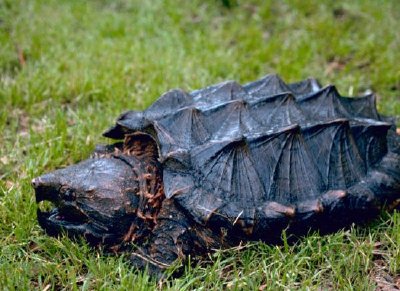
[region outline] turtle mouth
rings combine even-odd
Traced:
[[[107,244],[112,244],[120,238],[109,232],[107,227],[97,220],[95,220],[80,209],[75,201],[67,201],[59,198],[60,192],[56,189],[49,191],[49,189],[44,189],[40,187],[35,188],[37,207],[37,218],[40,226],[48,235],[57,237],[65,233],[68,237],[78,239],[83,236],[90,244],[97,245],[100,243]]]
[[[89,222],[89,217],[84,212],[80,210],[75,201],[67,201],[60,199],[60,193],[59,189],[45,187],[40,185],[35,187],[36,200],[37,206],[37,214],[39,225],[48,233],[52,235],[57,235],[64,230],[70,231],[71,230],[76,233],[80,232],[84,226]]]
[[[48,200],[45,200],[38,203],[37,211],[39,222],[45,220],[47,221],[46,226],[50,223],[57,225],[63,226],[72,225],[81,225],[87,223],[89,219],[81,210],[76,207],[76,206],[64,203],[51,203],[55,206],[49,210],[46,210],[49,208],[42,202],[52,202]]]

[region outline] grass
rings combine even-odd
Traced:
[[[30,181],[32,177],[86,158],[97,143],[109,142],[99,134],[109,126],[120,112],[129,109],[144,109],[166,90],[177,87],[191,90],[229,79],[245,82],[252,81],[268,73],[278,72],[288,82],[312,76],[318,77],[322,84],[335,83],[342,95],[357,95],[369,88],[379,93],[378,107],[381,113],[400,116],[400,36],[397,29],[400,25],[400,2],[366,0],[350,1],[257,1],[198,1],[58,0],[0,0],[0,215],[0,288],[8,290],[23,289],[97,289],[144,290],[156,288],[174,290],[197,289],[269,290],[304,289],[344,289],[371,290],[400,281],[400,213],[384,214],[376,221],[366,226],[356,227],[327,236],[311,234],[294,246],[270,246],[260,243],[253,243],[237,248],[211,254],[205,262],[189,267],[182,277],[157,283],[145,274],[130,268],[126,257],[109,256],[100,249],[91,249],[83,242],[73,242],[66,238],[55,239],[45,235],[36,222],[36,207]]]

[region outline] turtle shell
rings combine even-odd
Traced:
[[[400,144],[393,120],[378,115],[373,94],[356,98],[342,97],[333,85],[322,87],[314,78],[287,84],[276,75],[268,75],[261,79],[244,85],[229,81],[188,93],[181,90],[173,90],[164,94],[145,111],[129,111],[121,115],[114,126],[104,133],[106,137],[121,139],[127,134],[138,131],[150,133],[158,144],[160,161],[163,166],[163,178],[166,198],[175,200],[196,222],[213,227],[223,228],[256,238],[268,240],[281,234],[282,229],[288,228],[294,232],[303,232],[311,227],[322,229],[337,228],[375,213],[384,205],[389,205],[400,199]]]

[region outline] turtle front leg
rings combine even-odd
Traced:
[[[131,255],[131,261],[134,266],[140,269],[147,268],[151,275],[161,278],[165,270],[172,266],[177,260],[181,264],[187,263],[188,257],[202,255],[214,249],[220,248],[226,244],[222,236],[213,232],[205,227],[198,225],[188,217],[177,207],[173,201],[167,199],[164,200],[157,218],[157,222],[152,234],[143,246],[142,246]]]

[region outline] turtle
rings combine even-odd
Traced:
[[[152,274],[161,274],[177,261],[182,265],[191,257],[200,258],[214,250],[234,246],[247,241],[260,241],[272,244],[281,243],[283,231],[287,237],[299,239],[310,231],[332,232],[353,224],[367,221],[377,216],[382,209],[394,210],[400,203],[400,137],[396,132],[395,119],[379,114],[376,108],[376,97],[373,93],[360,97],[342,97],[334,85],[323,86],[314,78],[286,84],[277,74],[269,74],[258,80],[242,85],[234,81],[228,81],[190,92],[177,89],[166,92],[144,111],[128,111],[119,116],[115,124],[103,133],[105,137],[115,139],[113,143],[97,146],[89,158],[76,164],[43,175],[32,180],[38,206],[37,214],[39,225],[50,235],[56,236],[65,233],[72,237],[84,237],[90,244],[101,244],[116,252],[128,252],[132,265],[138,268],[147,268]],[[49,211],[41,210],[41,201],[51,201],[55,207]]]

